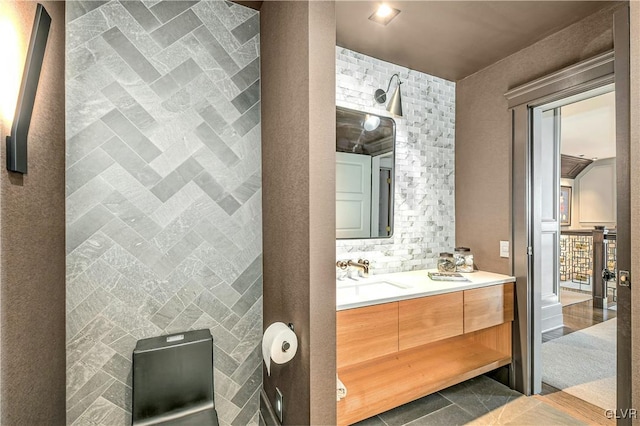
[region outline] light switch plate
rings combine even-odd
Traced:
[[[510,254],[509,241],[500,241],[500,257],[507,258],[509,258]]]

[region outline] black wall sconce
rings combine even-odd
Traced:
[[[10,136],[6,137],[7,159],[7,169],[12,172],[27,173],[27,139],[39,80],[51,22],[51,17],[41,4],[37,4],[36,12],[27,54],[17,105]]]

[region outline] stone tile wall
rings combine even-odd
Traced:
[[[256,424],[262,375],[260,342],[262,331],[261,184],[259,60],[259,14],[249,8],[223,1],[205,0],[201,1],[73,1],[67,3],[67,68],[66,72],[67,150],[66,198],[67,208],[67,423],[76,425],[101,424],[108,425],[131,424],[131,354],[137,339],[191,329],[210,328],[215,340],[215,397],[221,424]]]
[[[455,83],[373,58],[341,47],[336,47],[336,105],[381,115],[390,116],[383,105],[377,104],[372,97],[377,88],[386,89],[392,75],[398,72],[403,83],[401,89],[404,117],[396,119],[396,167],[394,233],[390,239],[350,240],[337,240],[337,259],[365,257],[372,262],[374,273],[398,272],[435,267],[439,252],[452,251],[455,244],[455,175],[454,171],[455,159],[454,133],[455,127]],[[389,95],[393,93],[396,84],[394,79]]]

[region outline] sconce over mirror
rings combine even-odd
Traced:
[[[389,238],[393,232],[393,219],[395,167],[395,121],[391,118],[349,109],[337,106],[336,122],[336,239]]]

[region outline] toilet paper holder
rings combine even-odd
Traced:
[[[290,348],[291,346],[289,342],[285,341],[284,341],[282,345],[282,352],[287,352]],[[292,323],[289,323],[287,324],[290,329],[295,332],[294,327]]]

